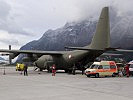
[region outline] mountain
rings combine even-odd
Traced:
[[[58,51],[65,50],[64,47],[67,46],[83,46],[88,45],[91,41],[94,32],[95,32],[97,20],[92,19],[94,18],[89,18],[86,20],[81,21],[77,22],[71,22],[67,23],[62,27],[55,30],[49,29],[51,30],[46,31],[43,35],[39,40],[32,41],[28,43],[20,48],[22,50],[43,50]],[[114,47],[120,47],[126,49],[133,49],[133,38],[132,40],[133,34],[132,35],[133,28],[133,24],[132,20],[133,18],[133,14],[129,14],[121,15],[118,14],[116,9],[112,8],[110,10],[110,14],[111,30],[110,28],[111,36],[111,46]],[[24,56],[20,55],[18,58],[18,60],[22,58]]]
[[[64,50],[64,46],[68,45],[71,46],[83,46],[89,43],[91,40],[93,33],[95,30],[96,25],[96,21],[90,21],[87,20],[83,21],[79,23],[67,23],[61,28],[59,28],[55,30],[50,30],[46,31],[40,39],[36,41],[31,41],[33,42],[28,43],[21,48],[22,49],[34,49],[36,48],[38,50],[57,50],[61,51],[59,50]]]

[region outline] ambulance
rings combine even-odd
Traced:
[[[98,78],[99,77],[111,76],[115,77],[118,73],[118,70],[115,62],[113,61],[102,61],[100,62],[94,62],[90,67],[85,70],[85,74],[87,77],[94,76]]]

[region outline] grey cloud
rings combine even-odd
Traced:
[[[25,35],[30,34],[29,31],[26,31],[25,28],[32,30],[39,33],[40,34],[45,31],[49,28],[56,28],[60,26],[66,22],[67,21],[83,20],[88,18],[98,16],[103,6],[112,6],[116,7],[119,11],[120,13],[123,12],[127,12],[132,9],[133,0],[39,0],[39,3],[38,1],[28,0],[15,0],[9,1],[11,0],[4,0],[8,2],[0,1],[0,2],[0,6],[3,8],[0,8],[0,29],[6,30],[10,33],[20,34],[24,34]],[[3,18],[6,18],[6,20],[3,20]],[[11,2],[13,3],[9,3],[9,2]],[[17,15],[18,13],[18,17]]]
[[[11,14],[12,10],[11,6],[6,2],[5,2],[1,0],[0,1],[0,29],[3,30],[4,30],[11,34],[18,34],[27,35],[31,35],[31,34],[27,32],[22,28],[24,27],[20,27],[15,21],[14,18],[12,18]],[[15,17],[14,15],[13,17]]]
[[[118,15],[131,14],[132,16],[133,12],[132,5],[133,4],[133,0],[0,0],[0,30],[2,30],[6,31],[10,34],[22,34],[26,36],[29,35],[29,40],[33,40],[33,36],[30,35],[34,35],[34,40],[36,38],[42,37],[41,36],[44,32],[45,31],[49,29],[55,29],[62,26],[67,22],[73,21],[77,21],[87,19],[91,17],[91,15],[93,19],[95,16],[97,20],[97,16],[98,17],[101,10],[104,6],[111,6],[113,7],[119,12]]]
[[[75,2],[76,7],[79,9],[80,17],[79,21],[80,20],[82,20],[90,18],[91,16],[94,17],[98,17],[98,16],[100,12],[103,7],[108,6],[111,8],[113,8],[117,10],[117,12],[118,16],[122,16],[126,14],[130,14],[133,15],[133,10],[132,8],[133,0],[78,0],[78,2],[75,1],[77,0],[74,0]]]
[[[4,1],[0,1],[0,19],[3,20],[7,19],[8,16],[10,12],[11,7],[5,2]]]
[[[10,44],[13,45],[20,45],[18,41],[19,40],[11,39],[0,39],[0,42],[8,45]]]

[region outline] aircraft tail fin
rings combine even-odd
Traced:
[[[103,49],[111,47],[110,46],[110,30],[109,15],[109,8],[108,7],[104,7],[102,10],[101,14],[99,18],[99,20],[97,24],[96,31],[92,39],[92,41],[90,45],[89,46],[90,49]]]

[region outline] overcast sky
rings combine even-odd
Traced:
[[[92,16],[96,16],[95,17],[99,16],[100,10],[101,12],[102,7],[107,6],[114,6],[119,10],[119,14],[121,14],[128,11],[133,11],[132,8],[133,4],[133,0],[0,0],[0,49],[3,48],[7,48],[10,43],[14,49],[18,49],[25,44],[30,41],[38,39],[43,35],[43,33],[49,29],[54,29],[58,28],[62,26],[67,22],[69,22],[83,20]]]

